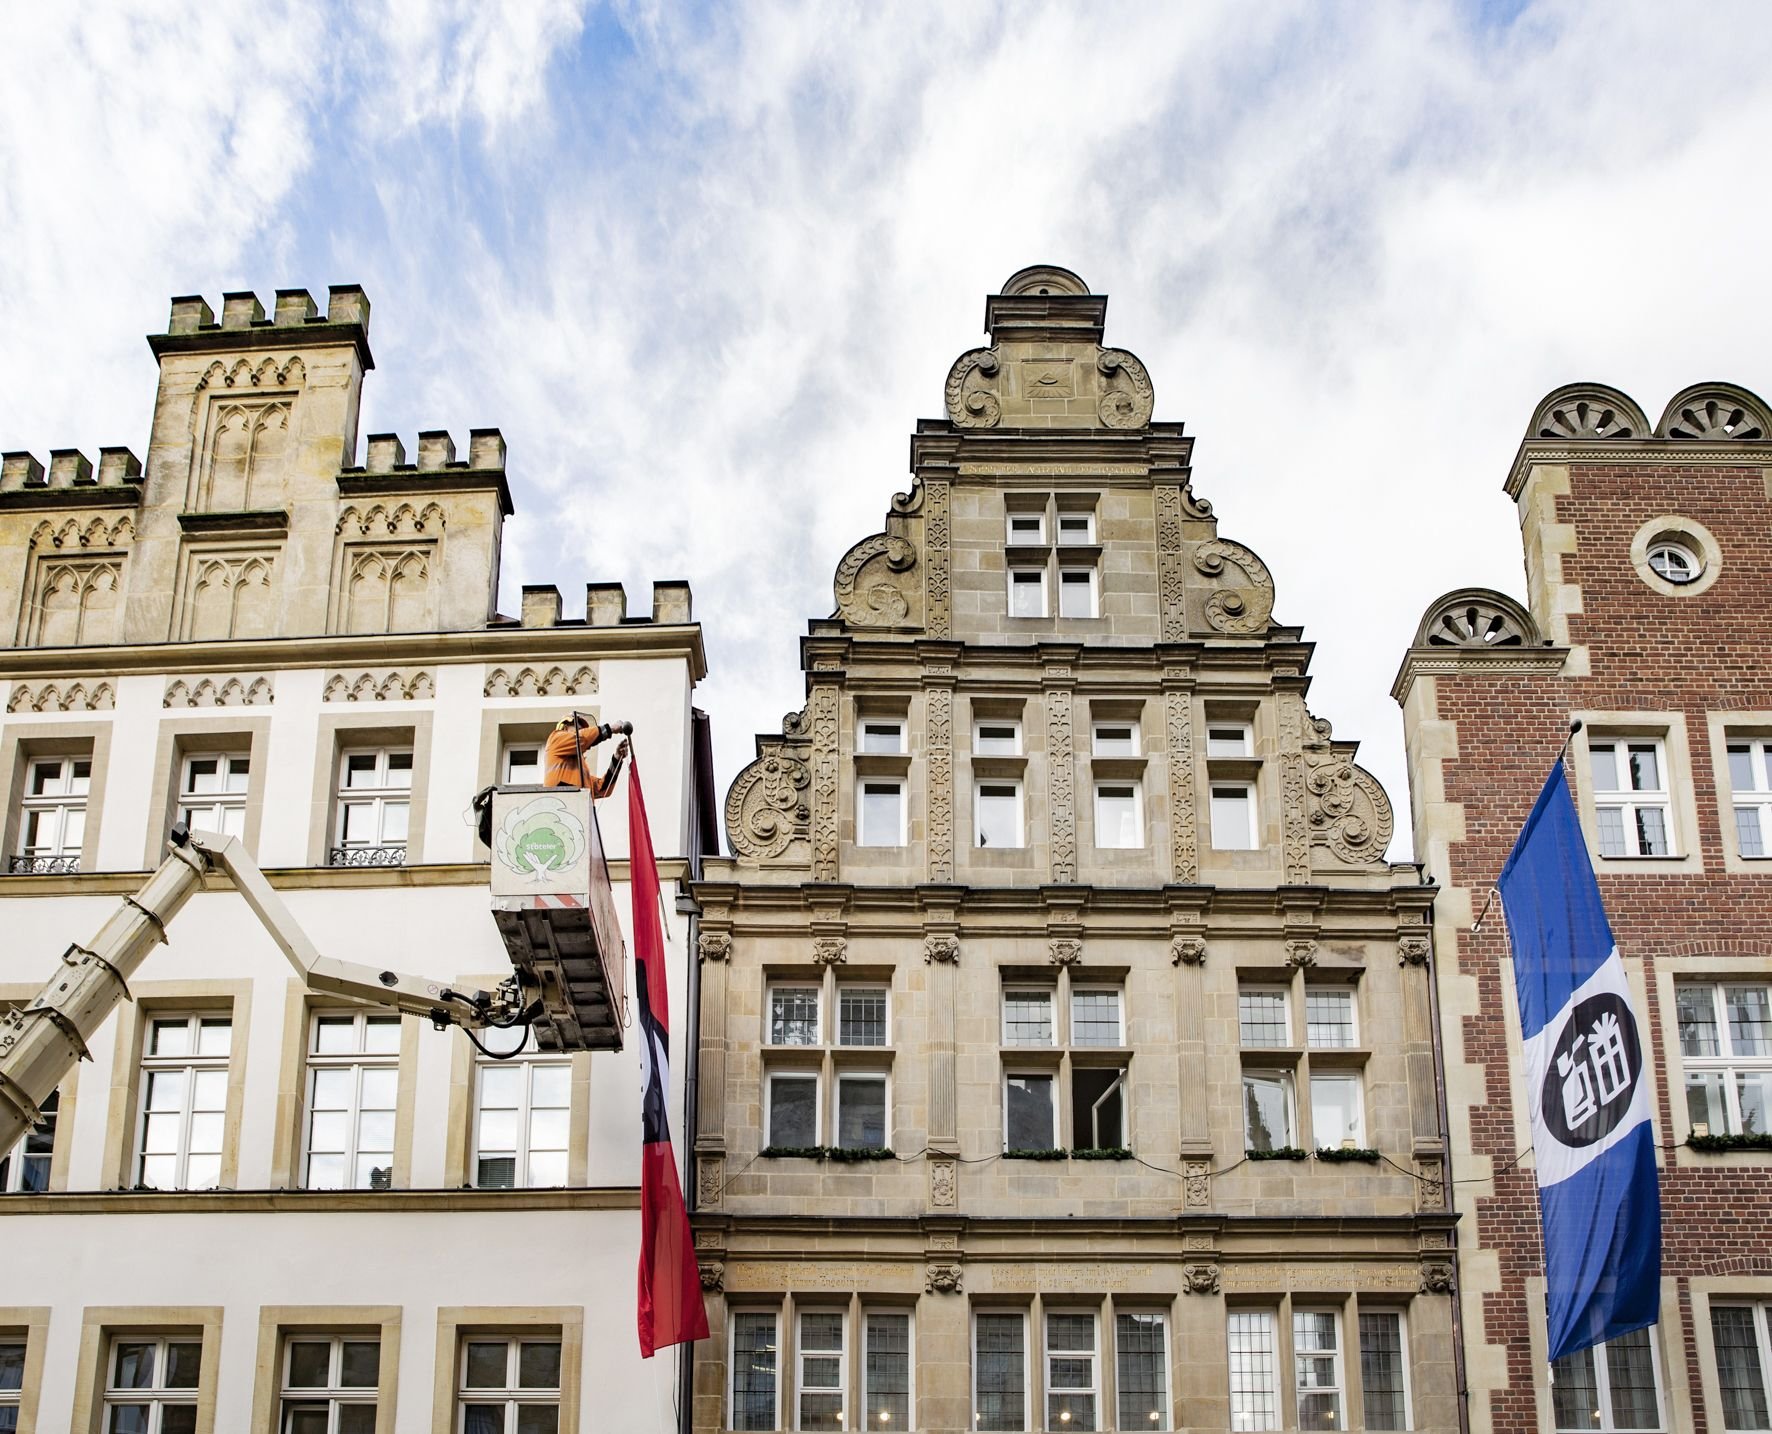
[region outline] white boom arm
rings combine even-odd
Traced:
[[[8,1151],[41,1117],[40,1107],[80,1059],[89,1057],[88,1043],[121,1000],[129,999],[128,981],[153,947],[167,940],[166,928],[213,867],[222,868],[309,988],[377,1004],[428,1019],[440,1027],[452,1022],[475,1027],[512,1022],[521,1015],[521,1000],[514,981],[496,993],[460,994],[438,983],[320,955],[238,839],[205,832],[191,832],[182,841],[176,828],[168,858],[104,925],[88,947],[69,945],[59,970],[29,1004],[0,1015],[0,1154]]]

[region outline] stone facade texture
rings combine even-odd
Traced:
[[[1540,405],[1507,484],[1521,511],[1529,603],[1466,589],[1430,606],[1394,688],[1404,711],[1418,858],[1443,891],[1435,906],[1435,945],[1452,1141],[1472,1428],[1507,1431],[1558,1428],[1545,1358],[1543,1265],[1517,1012],[1505,924],[1489,893],[1562,745],[1603,895],[1648,1035],[1665,1228],[1662,1317],[1653,1337],[1660,1378],[1660,1429],[1724,1428],[1708,1302],[1754,1300],[1772,1293],[1772,1154],[1692,1150],[1675,1001],[1677,983],[1763,982],[1772,976],[1772,939],[1759,918],[1767,869],[1737,848],[1726,743],[1765,735],[1772,701],[1772,545],[1772,447],[1763,403],[1725,384],[1680,394],[1653,430],[1629,398],[1601,388],[1558,390]],[[1665,756],[1670,854],[1627,858],[1598,855],[1591,744],[1614,736],[1659,741]],[[1694,582],[1669,583],[1644,558],[1658,538],[1677,539],[1701,566]],[[1577,410],[1614,415],[1609,423],[1559,423]],[[1688,410],[1715,415],[1720,407],[1733,423],[1693,425]]]
[[[1062,269],[1019,273],[986,303],[991,346],[964,354],[948,375],[945,417],[915,428],[911,488],[837,565],[832,616],[812,621],[802,644],[807,704],[759,742],[724,802],[729,854],[703,866],[695,1227],[714,1336],[695,1358],[694,1428],[777,1427],[738,1421],[735,1383],[765,1364],[778,1427],[794,1428],[803,1373],[801,1314],[841,1315],[847,1428],[861,1427],[863,1321],[876,1308],[908,1315],[916,1368],[910,1426],[931,1432],[977,1428],[973,1317],[1002,1310],[1026,1317],[1026,1428],[1049,1428],[1045,1314],[1082,1311],[1096,1316],[1096,1428],[1127,1428],[1114,1401],[1116,1314],[1162,1315],[1166,1395],[1136,1428],[1224,1428],[1232,1421],[1227,1312],[1254,1309],[1275,1317],[1275,1416],[1296,1428],[1291,1311],[1330,1309],[1340,1318],[1344,1419],[1360,1419],[1359,1314],[1402,1316],[1416,1429],[1456,1427],[1444,1141],[1426,949],[1432,894],[1413,865],[1388,865],[1389,799],[1307,705],[1309,649],[1300,630],[1274,622],[1274,578],[1194,492],[1182,425],[1154,419],[1152,381],[1135,357],[1103,346],[1104,300]],[[1296,1090],[1298,1160],[1247,1160],[1244,1076],[1284,1074]],[[1370,1159],[1320,1159],[1312,1130],[1311,1073],[1357,1076]],[[843,1160],[838,1087],[845,1077],[886,1078],[885,1159]],[[1053,1112],[1038,1160],[1008,1139],[1006,1082],[1052,1076]],[[1087,1110],[1097,1071],[1121,1074],[1125,1159],[1079,1158],[1100,1139]],[[1350,994],[1361,1025],[1345,1049],[1317,1049],[1303,1037],[1307,994]],[[1240,1042],[1240,990],[1281,993],[1293,1025],[1270,1049]],[[846,1042],[839,1019],[844,992],[885,992],[884,1038]],[[1013,990],[1050,1003],[1052,1036],[1027,1045],[1005,1034],[1005,996]],[[1112,992],[1124,1024],[1095,1045],[1072,1025],[1073,995]],[[813,1086],[816,1114],[787,1142],[771,1124],[783,1080]],[[1213,786],[1247,789],[1253,827],[1242,844],[1212,820]],[[984,787],[1016,793],[1008,840],[980,827]],[[1136,811],[1115,833],[1100,827],[1099,785],[1132,789]],[[774,1331],[774,1352],[733,1361],[735,1320]],[[791,1032],[773,1020],[782,989],[819,1023]],[[884,788],[887,828],[868,830],[863,788]]]

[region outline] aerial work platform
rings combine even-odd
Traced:
[[[548,1051],[619,1050],[623,1047],[626,1007],[626,954],[592,799],[587,791],[570,787],[508,786],[496,789],[492,797],[491,900],[494,917],[527,996],[540,998],[543,1007],[532,1023],[538,1047]]]

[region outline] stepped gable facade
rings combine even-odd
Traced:
[[[714,1335],[695,1360],[695,1429],[1455,1428],[1453,1231],[1436,1075],[1428,888],[1416,866],[1388,864],[1390,800],[1307,703],[1311,646],[1276,618],[1274,577],[1194,490],[1190,436],[1156,417],[1153,381],[1138,357],[1104,343],[1105,300],[1065,269],[1020,271],[985,303],[989,345],[960,355],[944,383],[945,415],[914,430],[911,487],[836,565],[831,615],[811,622],[802,643],[807,703],[759,741],[723,803],[728,856],[708,859],[695,891],[701,910],[695,1237]]]
[[[1772,1291],[1772,1108],[1772,943],[1763,918],[1771,847],[1772,663],[1767,596],[1772,586],[1772,412],[1756,395],[1729,383],[1702,383],[1673,396],[1656,423],[1628,395],[1595,383],[1561,387],[1538,404],[1505,483],[1522,522],[1526,600],[1481,588],[1452,591],[1428,607],[1393,688],[1404,714],[1417,856],[1442,890],[1435,912],[1436,971],[1458,1206],[1471,1425],[1474,1430],[1765,1428],[1772,1394],[1767,1318]],[[1547,1377],[1542,1246],[1527,1113],[1530,1107],[1505,923],[1491,890],[1564,741],[1567,773],[1642,1025],[1638,1078],[1651,1086],[1663,1205],[1664,1271],[1660,1325],[1567,1360]]]

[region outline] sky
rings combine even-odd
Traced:
[[[1714,378],[1772,391],[1765,332],[1772,9],[1719,4],[1682,12],[1657,3],[925,4],[598,5],[569,0],[396,0],[382,6],[9,5],[0,14],[0,449],[145,447],[156,375],[142,334],[164,330],[169,295],[239,291],[360,283],[374,305],[361,434],[503,430],[517,515],[508,525],[500,607],[515,613],[520,585],[556,583],[579,616],[586,581],[624,581],[632,611],[647,611],[654,579],[690,579],[712,669],[697,702],[713,714],[720,791],[804,693],[796,639],[832,607],[831,572],[907,484],[908,436],[918,418],[939,417],[949,364],[981,340],[983,298],[1024,265],[1055,262],[1110,296],[1106,341],[1140,356],[1155,383],[1156,414],[1194,435],[1194,489],[1276,577],[1276,617],[1316,642],[1311,703],[1387,788],[1399,817],[1393,860],[1411,855],[1401,719],[1388,691],[1424,608],[1443,591],[1472,584],[1525,596],[1516,517],[1500,486],[1537,400],[1560,383],[1592,379],[1624,389],[1654,418],[1678,388]]]

